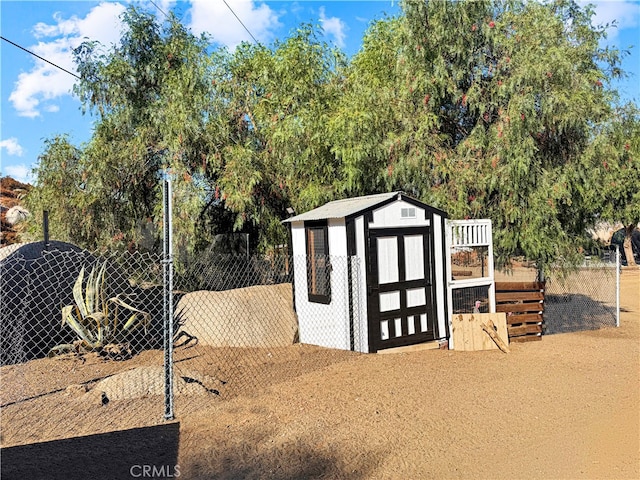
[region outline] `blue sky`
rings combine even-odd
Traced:
[[[81,115],[79,102],[69,93],[76,78],[36,58],[2,40],[0,47],[1,79],[0,176],[9,175],[22,181],[33,181],[31,172],[44,148],[44,140],[58,134],[68,134],[73,144],[80,145],[90,138],[93,118]],[[120,34],[119,16],[130,1],[46,1],[2,0],[0,4],[0,23],[2,36],[70,71],[75,72],[70,51],[87,37],[107,45],[117,42]],[[285,39],[290,31],[302,22],[313,22],[323,26],[326,40],[340,47],[350,56],[359,50],[364,32],[372,20],[399,13],[398,1],[388,0],[263,1],[250,0],[225,0],[258,40],[267,44],[276,39]],[[222,0],[201,0],[181,1],[156,0],[134,2],[164,17],[157,7],[166,12],[173,10],[194,33],[209,32],[217,43],[233,47],[242,41],[252,39]],[[608,43],[624,49],[635,44],[622,67],[633,75],[617,86],[623,99],[631,99],[640,104],[640,0],[590,2],[596,5],[595,23],[609,23],[616,19],[618,27],[609,31]]]

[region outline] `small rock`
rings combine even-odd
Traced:
[[[103,406],[109,403],[109,399],[107,395],[103,390],[93,389],[86,393],[83,397],[84,400],[94,405]]]

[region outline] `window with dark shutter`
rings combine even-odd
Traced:
[[[314,222],[305,224],[307,259],[307,274],[308,298],[310,302],[322,303],[329,304],[331,297],[330,285],[331,275],[331,268],[329,255],[328,234],[327,222]]]

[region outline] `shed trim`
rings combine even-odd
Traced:
[[[365,213],[387,205],[396,201],[401,200],[432,213],[435,213],[443,217],[448,217],[447,213],[441,210],[431,206],[400,191],[380,194],[376,194],[360,197],[337,200],[332,201],[312,210],[284,220],[283,223],[289,223],[301,221],[310,221],[343,218],[349,220]]]

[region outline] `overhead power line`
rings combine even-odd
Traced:
[[[235,12],[232,8],[227,2],[226,0],[222,0],[227,7],[246,31],[256,43],[260,43],[256,38]],[[161,13],[167,18],[169,18],[168,14],[155,2],[153,0],[149,0],[152,5],[156,7],[157,10]]]
[[[83,80],[78,75],[58,65],[43,57],[12,41],[8,39],[3,36],[0,36],[1,39],[20,49],[33,56],[78,79]],[[227,7],[242,26],[254,41],[256,43],[260,43],[227,2],[226,0],[222,0]],[[162,13],[168,18],[167,13],[162,10],[153,0],[149,1]]]
[[[166,12],[157,5],[153,0],[149,0],[151,4],[155,6],[159,12],[160,11],[168,20],[169,17]]]
[[[244,28],[254,41],[254,42],[259,43],[259,42],[246,26],[231,7],[227,2],[228,1],[224,0],[223,1],[235,17]]]
[[[28,53],[49,64],[71,75],[80,80],[83,80],[79,76],[72,72],[42,57],[29,50],[14,42],[8,39],[3,36],[0,36],[1,39]]]

